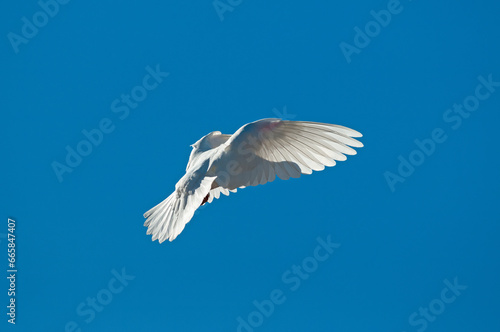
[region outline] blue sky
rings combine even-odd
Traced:
[[[210,1],[77,2],[29,1],[4,4],[0,15],[1,47],[2,188],[0,241],[3,275],[7,277],[7,217],[16,219],[16,326],[7,323],[8,279],[2,278],[1,331],[249,331],[499,331],[500,221],[498,207],[500,182],[497,137],[500,103],[499,3],[490,0],[464,4],[453,1],[357,1],[337,3],[277,1]],[[142,214],[170,194],[184,172],[191,144],[210,131],[234,132],[244,123],[271,117],[342,124],[362,132],[365,147],[345,162],[314,175],[245,189],[201,208],[175,242],[159,244],[146,235]],[[66,156],[79,150],[85,157]]]

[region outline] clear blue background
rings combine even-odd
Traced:
[[[237,331],[237,317],[247,317],[255,308],[252,302],[266,300],[273,289],[283,289],[287,299],[256,331],[417,331],[407,320],[411,314],[440,296],[446,278],[469,287],[428,326],[427,331],[498,331],[500,252],[498,125],[500,118],[500,90],[491,95],[456,131],[443,121],[443,112],[474,92],[479,74],[500,81],[500,3],[492,0],[463,4],[452,1],[402,1],[403,10],[348,64],[339,47],[341,41],[353,43],[355,25],[362,27],[372,19],[369,11],[385,9],[388,1],[355,1],[338,3],[291,1],[246,1],[225,13],[222,22],[210,1],[68,2],[16,55],[7,37],[8,32],[21,33],[23,15],[31,19],[40,8],[36,0],[4,3],[0,13],[1,49],[1,219],[2,276],[6,274],[6,221],[9,216],[17,219],[17,331],[63,331],[70,320],[76,322],[83,331]],[[174,242],[159,244],[146,235],[142,214],[170,194],[186,166],[191,144],[212,130],[232,133],[245,123],[277,115],[286,107],[289,119],[339,123],[362,132],[364,146],[357,155],[325,171],[298,179],[245,189],[201,209]],[[444,129],[449,138],[392,193],[384,177],[384,171],[397,172],[399,154],[406,157],[416,148],[413,140],[428,138],[435,127]],[[95,129],[102,118],[110,118],[116,127],[60,184],[51,166],[52,161],[64,162],[66,145],[74,148],[84,137],[80,131]],[[171,74],[123,121],[110,109],[111,102],[142,82],[147,66],[157,66]],[[342,246],[293,292],[281,279],[284,272],[314,253],[317,237],[328,237]],[[76,311],[77,306],[108,286],[114,268],[136,278],[88,323]],[[1,330],[15,330],[6,321],[7,281],[1,278]]]

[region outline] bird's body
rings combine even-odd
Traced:
[[[341,126],[315,122],[287,121],[276,119],[263,119],[245,125],[232,135],[225,135],[218,131],[211,132],[193,144],[185,175],[178,182],[173,193],[162,202],[144,214],[147,219],[144,225],[148,227],[148,234],[152,234],[152,239],[162,242],[167,239],[173,241],[193,216],[197,208],[207,202],[211,203],[214,198],[219,198],[221,193],[228,195],[240,188],[273,182],[277,175],[281,179],[297,178],[302,174],[311,174],[313,170],[318,171],[322,170],[327,166],[334,166],[336,160],[342,161],[346,159],[345,154],[357,154],[350,146],[362,148],[363,144],[351,137],[362,137],[359,132]]]

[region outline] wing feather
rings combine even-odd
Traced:
[[[228,190],[227,188],[224,188],[220,186],[210,190],[208,201],[208,203],[212,203],[214,199],[219,199],[220,197],[220,193],[225,194],[223,195],[229,196],[231,192],[234,193],[238,192],[237,191],[237,189]]]
[[[274,181],[276,176],[284,180],[300,177],[301,174],[310,174],[314,171],[322,171],[326,166],[330,167],[336,165],[336,161],[343,161],[347,159],[346,155],[353,155],[357,152],[351,147],[363,147],[362,143],[352,137],[362,137],[361,133],[343,126],[315,122],[287,121],[276,119],[264,119],[246,125],[239,129],[225,144],[221,145],[221,154],[218,161],[216,174],[218,175],[216,182],[224,188],[233,189],[243,186],[253,186]],[[240,171],[232,174],[223,181],[221,174],[229,168],[229,163],[237,162]]]

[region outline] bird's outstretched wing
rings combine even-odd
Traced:
[[[176,190],[168,197],[163,201],[145,213],[143,217],[148,218],[143,225],[148,227],[147,234],[152,234],[152,241],[158,239],[160,243],[166,240],[172,241],[181,233],[185,226],[191,219],[205,197],[210,191],[215,177],[205,177],[197,181],[192,181],[190,190]]]
[[[278,119],[263,119],[243,126],[221,147],[222,151],[217,164],[216,183],[220,186],[230,190],[245,186],[253,186],[274,181],[277,175],[280,179],[298,178],[302,174],[310,174],[314,171],[321,171],[327,166],[334,166],[336,162],[346,160],[346,155],[353,155],[357,153],[352,147],[363,147],[362,143],[351,137],[362,137],[361,133],[343,126],[314,122],[292,121],[286,121]]]

